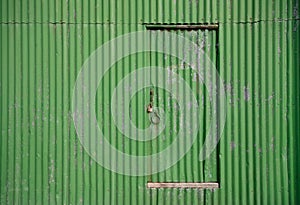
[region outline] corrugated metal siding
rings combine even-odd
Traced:
[[[300,47],[299,12],[300,3],[296,1],[253,1],[243,2],[221,1],[170,1],[161,2],[139,1],[134,2],[120,1],[101,2],[93,1],[1,1],[1,8],[1,124],[1,155],[0,184],[1,204],[91,204],[159,204],[164,203],[250,204],[300,204],[299,183],[300,179],[299,166],[300,162],[299,113],[300,109],[299,92],[300,88],[299,59]],[[220,74],[226,86],[228,104],[226,125],[220,144],[220,189],[214,191],[208,190],[146,190],[147,177],[132,177],[115,174],[96,164],[85,152],[76,136],[71,114],[71,104],[72,90],[79,70],[85,59],[101,44],[116,36],[132,31],[145,29],[143,23],[219,23]],[[125,67],[124,72],[129,72],[133,61],[141,65],[140,58],[136,59],[132,58],[116,66]],[[136,145],[128,143],[124,149],[128,152],[144,152]],[[121,76],[111,76],[107,80],[106,84],[115,85]],[[103,114],[102,110],[100,105],[97,115]]]
[[[283,1],[253,1],[241,2],[208,0],[210,1],[198,0],[192,0],[188,1],[182,0],[150,1],[133,1],[127,0],[123,1],[113,0],[109,2],[92,0],[86,1],[29,1],[2,1],[1,4],[2,11],[1,22],[5,23],[9,22],[24,23],[65,23],[104,24],[120,24],[153,23],[213,23],[211,22],[229,23],[233,22],[238,23],[269,21],[277,21],[293,19],[299,19],[298,12],[299,2],[295,0]]]
[[[296,164],[293,158],[297,156],[293,147],[298,135],[293,128],[293,111],[294,101],[299,94],[294,85],[296,79],[295,72],[296,65],[292,65],[293,45],[297,45],[293,38],[293,22],[274,23],[270,22],[262,22],[254,25],[236,25],[232,24],[224,27],[225,32],[221,36],[220,44],[224,43],[226,50],[220,51],[224,64],[223,76],[228,88],[229,108],[227,116],[227,125],[221,149],[222,153],[221,167],[226,167],[221,173],[222,187],[226,187],[228,193],[232,197],[225,197],[226,203],[240,202],[270,204],[294,204],[294,199],[295,181],[293,168]],[[235,198],[238,193],[239,199]]]

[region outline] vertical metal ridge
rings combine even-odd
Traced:
[[[1,97],[0,100],[0,112],[2,113],[0,119],[0,130],[2,131],[4,126],[3,125],[3,120],[2,118],[4,114],[3,104],[2,100],[4,99]],[[3,96],[4,91],[3,88],[4,81],[3,76],[3,71],[1,68],[0,75],[0,81],[1,79],[0,86],[0,92],[1,96]],[[0,157],[0,184],[3,184],[3,171],[4,167],[2,164],[2,157]],[[2,150],[3,142],[3,136],[0,140],[0,152],[2,156],[3,154]],[[2,42],[3,33],[3,29],[1,26],[0,28],[0,41]],[[3,48],[4,46],[1,47],[0,62],[3,62],[3,56],[2,54],[4,49]],[[2,202],[3,201],[2,196],[2,186],[0,186],[0,202]],[[2,12],[1,14],[1,21],[2,19]]]
[[[23,157],[24,148],[23,145],[23,134],[24,136],[23,124],[24,120],[23,111],[22,112],[21,110],[20,116],[20,120],[19,122],[21,126],[20,131],[20,158],[22,159]],[[20,57],[20,75],[23,76],[23,71],[22,67],[24,62],[23,61],[22,50],[23,52],[23,37],[24,36],[20,35]],[[20,94],[20,106],[22,109],[23,110],[24,106],[24,97],[22,87],[23,89],[23,78],[21,78],[20,81],[20,88],[19,86]],[[21,181],[24,179],[22,178],[24,170],[23,169],[23,160],[20,161],[20,175],[19,173],[20,181]],[[22,203],[23,197],[23,192],[21,192],[20,195],[19,199],[19,203]],[[21,182],[20,185],[19,189],[23,189],[23,186]],[[20,13],[22,17],[22,2],[21,4],[21,9]],[[23,34],[23,27],[21,27],[21,32],[19,33]],[[1,194],[1,190],[0,192]]]
[[[299,184],[297,183],[300,179],[300,173],[296,170],[299,170],[300,154],[300,142],[299,137],[295,137],[295,141],[294,148],[295,152],[296,152],[294,156],[294,174],[295,172],[294,187],[295,203],[298,203],[300,200],[300,193]],[[293,44],[291,44],[291,48],[293,48],[292,61],[293,68],[294,67],[299,68],[300,64],[300,61],[298,57],[300,52],[300,40],[299,42],[300,33],[299,28],[298,30],[292,34],[294,41],[293,39]],[[293,130],[296,134],[300,125],[300,116],[296,114],[296,113],[300,111],[300,98],[298,94],[295,98],[295,104],[299,106],[296,107],[296,112],[292,113],[297,116],[294,118],[294,123]],[[295,86],[295,92],[299,91],[300,89],[300,83],[298,79],[299,79],[300,75],[299,69],[296,69],[294,78],[293,78],[296,85]],[[299,12],[300,6],[300,5],[297,1],[293,1],[294,8],[296,8]],[[293,21],[292,23],[293,27],[293,32],[296,24],[297,26],[297,21]],[[299,17],[299,14],[297,14],[297,17]]]
[[[293,166],[295,166],[294,162],[295,151],[293,145],[297,139],[296,134],[297,133],[293,132],[293,127],[294,121],[296,117],[292,114],[291,110],[293,110],[297,109],[297,106],[293,106],[293,104],[294,100],[297,95],[297,91],[295,92],[293,75],[294,76],[295,75],[297,71],[293,70],[292,72],[288,72],[287,77],[287,96],[294,96],[287,100],[287,112],[286,112],[288,124],[287,133],[288,136],[296,136],[289,140],[287,142],[287,159],[288,157],[287,166],[287,178],[288,184],[286,185],[291,185],[290,188],[290,192],[292,192],[288,195],[288,199],[289,203],[295,203],[294,199],[295,197],[294,192],[295,188],[293,183],[292,183],[295,179],[295,172],[293,172]],[[285,36],[286,48],[286,54],[287,52],[286,63],[287,67],[292,67],[292,60],[291,53],[292,53],[290,49],[292,44],[290,40],[288,39],[293,39],[292,37],[292,33],[290,32]],[[291,30],[291,22],[287,22],[286,25],[286,30],[292,31]],[[299,15],[294,12],[294,16]],[[298,10],[298,8],[296,7],[300,5],[295,5],[295,6]],[[295,28],[292,32],[296,32]],[[296,51],[297,53],[297,49],[295,49]]]

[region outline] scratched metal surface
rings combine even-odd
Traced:
[[[0,29],[1,53],[0,57],[1,69],[1,95],[0,106],[1,110],[0,173],[0,204],[204,204],[299,204],[300,159],[299,116],[300,79],[299,68],[300,38],[299,1],[250,1],[245,2],[221,1],[185,1],[173,0],[152,2],[148,1],[92,1],[1,1]],[[170,170],[152,176],[134,177],[119,175],[108,170],[95,163],[85,151],[78,140],[72,119],[71,100],[76,78],[83,63],[92,52],[103,43],[115,37],[128,32],[146,29],[144,24],[183,23],[189,24],[210,23],[219,23],[218,33],[206,33],[217,38],[219,43],[219,55],[213,56],[219,63],[218,69],[224,82],[227,95],[227,117],[224,131],[215,157],[219,162],[219,168],[211,167],[208,171],[213,173],[221,188],[216,190],[190,190],[166,189],[152,190],[146,189],[147,180],[193,180],[190,170],[195,169],[191,160],[199,157],[197,152],[185,158],[187,163],[174,165],[184,169],[182,178],[172,174]],[[148,154],[147,144],[140,144],[118,138],[117,130],[110,126],[109,112],[104,102],[109,98],[113,87],[123,75],[145,64],[148,57],[146,53],[128,58],[117,64],[110,74],[104,79],[102,89],[106,91],[104,95],[97,96],[97,110],[99,123],[111,137],[110,142],[118,148],[132,154]],[[138,107],[148,99],[149,90],[145,89],[134,99],[137,107],[133,118],[139,126],[146,126],[147,122]],[[204,176],[199,175],[198,181],[205,180]],[[217,42],[212,38],[210,42],[214,46]]]

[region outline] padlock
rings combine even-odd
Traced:
[[[147,113],[152,113],[153,112],[153,108],[151,104],[150,103],[147,107]]]

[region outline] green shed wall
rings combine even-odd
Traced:
[[[295,1],[208,1],[201,0],[131,1],[127,0],[95,1],[34,1],[1,0],[0,31],[1,53],[0,57],[1,73],[0,124],[1,128],[0,151],[0,204],[203,204],[300,204],[300,171],[300,138],[299,134],[300,122],[300,27],[300,1]],[[144,24],[160,24],[168,24],[172,23],[197,24],[204,23],[219,24],[218,34],[219,48],[219,71],[225,85],[227,96],[227,118],[225,127],[219,146],[219,161],[220,189],[212,190],[183,190],[165,189],[151,190],[146,188],[147,177],[137,177],[120,175],[105,169],[92,160],[82,147],[76,136],[71,111],[71,99],[76,78],[83,63],[91,53],[103,43],[124,33],[146,29]],[[129,61],[125,66],[131,66]]]

